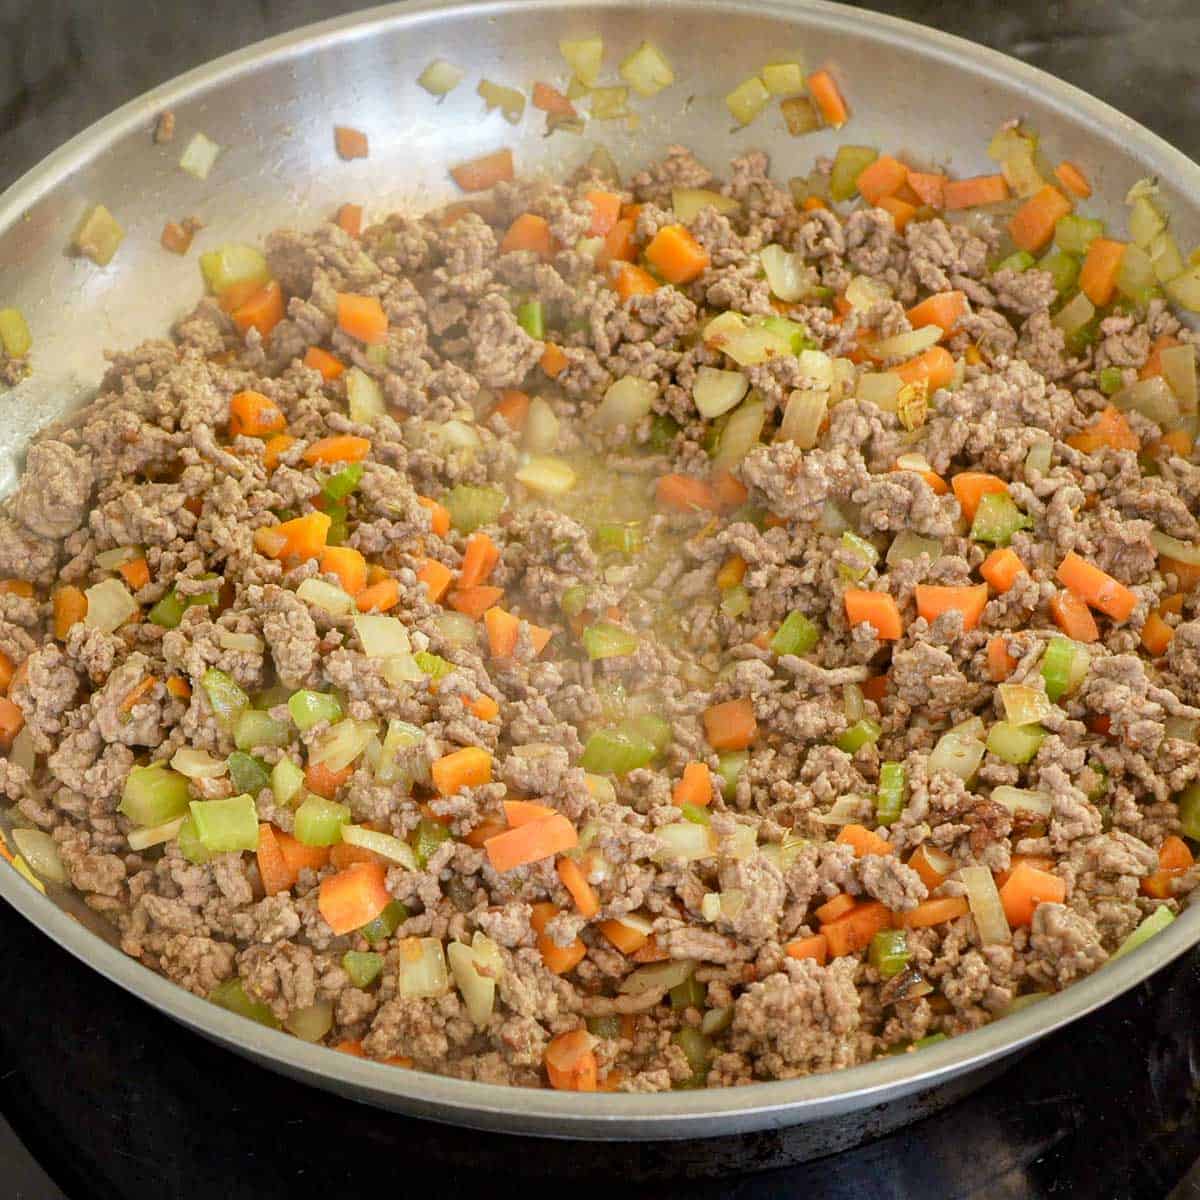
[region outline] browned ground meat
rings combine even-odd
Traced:
[[[72,884],[117,927],[124,950],[182,986],[334,1046],[461,1078],[544,1087],[546,1045],[586,1023],[604,1087],[638,1091],[783,1078],[846,1066],[1001,1017],[1017,996],[1060,988],[1103,965],[1147,913],[1183,902],[1198,873],[1155,874],[1162,845],[1181,831],[1177,794],[1200,778],[1200,600],[1158,560],[1152,532],[1196,540],[1200,466],[1176,456],[1143,471],[1135,453],[1078,442],[1099,407],[1098,369],[1140,370],[1156,336],[1181,332],[1166,309],[1104,316],[1096,345],[1069,348],[1049,318],[1057,296],[1044,271],[990,273],[1001,238],[980,225],[916,219],[899,235],[883,209],[801,212],[755,152],[733,162],[726,184],[682,146],[629,182],[642,241],[675,222],[673,188],[719,187],[737,210],[702,209],[689,224],[711,262],[696,278],[621,302],[587,237],[594,178],[502,185],[467,212],[390,216],[354,239],[334,225],[268,238],[268,266],[286,294],[286,317],[272,331],[244,333],[208,298],[164,340],[115,355],[94,403],[32,445],[25,475],[0,516],[0,576],[0,636],[24,729],[0,763],[0,787],[21,824],[50,832]],[[1087,674],[1043,718],[1041,744],[1022,756],[993,741],[964,779],[934,749],[952,725],[981,740],[1006,713],[993,671],[1002,646],[1014,683],[1041,694],[1059,562],[1073,551],[1131,590],[1127,620],[1101,614]],[[857,378],[874,369],[859,340],[907,333],[912,302],[956,288],[970,309],[948,340],[958,371],[905,421],[855,394]],[[942,480],[969,470],[1000,475],[1023,519],[1010,534],[1025,571],[1005,594],[992,589],[978,623],[918,612],[923,587],[973,585],[990,550]],[[265,837],[295,849],[313,810],[304,789],[328,791],[361,832],[393,839],[374,862],[386,926],[343,929],[329,900],[351,848],[312,849],[280,879]],[[781,311],[806,328],[810,354],[744,364],[750,397],[732,415],[703,420],[692,393],[707,368],[740,369],[703,335],[719,309],[754,323]],[[121,807],[132,767],[185,767],[190,802],[239,804],[251,824],[245,849],[205,848],[194,817],[144,838]],[[332,558],[280,555],[273,527],[321,509],[331,518],[329,540],[360,554],[403,643],[374,658]],[[967,867],[1045,870],[1060,893],[985,940],[960,901]],[[499,550],[485,602],[519,618],[506,653],[465,593],[436,604],[425,581],[462,571],[477,523]],[[538,803],[569,821],[578,845],[504,869],[490,840],[519,818],[513,799]],[[815,289],[803,304],[774,302],[758,256],[772,242],[804,259]],[[272,402],[290,441],[231,435],[230,398],[250,390]],[[798,388],[819,392],[829,418],[811,449],[777,435]],[[388,331],[370,348],[338,324],[339,292],[378,299]],[[555,242],[549,256],[499,249],[507,224],[526,211],[543,218]],[[345,723],[296,727],[287,700],[299,688],[335,695]],[[848,586],[894,600],[902,632],[847,619]],[[490,777],[447,788],[430,765],[467,747],[491,761]],[[453,943],[475,944],[491,1007],[441,968]],[[260,745],[213,705],[222,680],[258,705]],[[704,714],[730,701],[755,727],[743,759]],[[839,316],[828,297],[865,273],[890,298]],[[367,438],[361,469],[312,462],[320,438]],[[319,749],[351,729],[363,733],[343,772],[313,771]],[[56,587],[87,590],[86,620],[55,635]],[[1164,654],[1148,654],[1139,637],[1153,610],[1161,609],[1173,639]],[[772,642],[789,613],[815,630],[811,646]],[[671,505],[667,473],[691,476],[700,507]],[[314,346],[353,369],[327,380],[305,355]],[[880,813],[876,793],[900,769],[899,812]],[[531,296],[541,300],[544,333],[518,315]],[[288,766],[309,768],[299,794],[283,792]],[[688,766],[699,784],[687,801],[674,791]],[[378,392],[376,412],[349,414],[364,392]],[[109,622],[104,607],[123,590],[128,609]],[[431,968],[418,988],[411,961],[424,953]],[[1027,809],[996,788],[1037,792]],[[1144,445],[1162,431],[1131,416]],[[720,504],[706,497],[716,454]],[[605,736],[630,758],[604,759]]]

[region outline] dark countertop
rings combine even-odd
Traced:
[[[436,1186],[439,1194],[474,1194],[505,1177],[529,1196],[563,1192],[706,1197],[1059,1197],[1134,1200],[1200,1194],[1195,1178],[1178,1183],[1200,1154],[1200,951],[1185,957],[1150,982],[1039,1046],[992,1085],[949,1111],[854,1151],[795,1166],[786,1132],[701,1144],[624,1147],[521,1141],[418,1123],[348,1104],[257,1069],[185,1032],[76,963],[6,908],[0,908],[0,1195],[28,1200],[80,1200],[156,1196],[267,1200],[317,1193],[337,1196],[382,1187]],[[189,6],[113,0],[0,0],[0,188],[47,153],[120,103],[190,67],[277,32],[367,6],[347,0],[216,0]],[[1195,0],[959,0],[888,0],[860,6],[914,19],[1016,55],[1098,95],[1194,156],[1200,156],[1200,4]]]

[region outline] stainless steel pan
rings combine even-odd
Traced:
[[[891,148],[967,175],[988,170],[985,141],[1003,119],[1020,115],[1038,130],[1051,157],[1068,156],[1087,165],[1097,188],[1096,210],[1120,226],[1122,197],[1135,178],[1156,174],[1184,245],[1200,241],[1200,169],[1150,132],[1072,87],[992,51],[901,21],[827,3],[763,3],[756,0],[673,0],[669,3],[510,0],[496,3],[396,5],[310,27],[231,55],[133,101],[59,149],[0,198],[0,303],[21,306],[35,337],[35,375],[0,401],[0,492],[11,486],[29,433],[85,399],[103,371],[103,352],[159,335],[195,301],[199,285],[194,253],[181,260],[158,248],[163,222],[195,214],[205,223],[197,249],[319,219],[343,200],[365,202],[373,214],[393,205],[427,206],[451,194],[445,165],[508,144],[524,172],[572,167],[601,141],[626,169],[684,141],[716,168],[751,146],[767,148],[779,177],[803,173],[839,140],[831,131],[791,140],[775,112],[736,132],[720,98],[744,77],[785,52],[798,52],[811,67],[830,63],[844,84],[854,115],[842,138]],[[1123,992],[1200,940],[1200,911],[1190,911],[1145,947],[1056,996],[988,1027],[922,1051],[831,1074],[737,1089],[634,1096],[519,1091],[443,1078],[348,1058],[244,1021],[181,990],[122,955],[93,916],[71,895],[40,896],[12,871],[0,870],[0,895],[79,959],[167,1014],[246,1057],[298,1079],[398,1111],[490,1129],[591,1138],[692,1137],[763,1129],[857,1113],[859,1130],[880,1127],[959,1093],[1003,1058]],[[614,124],[593,125],[585,138],[543,137],[539,118],[511,128],[497,113],[484,120],[473,83],[481,76],[519,86],[562,77],[559,36],[602,32],[610,64],[647,36],[668,52],[679,82],[640,109],[647,114],[636,134]],[[78,218],[94,202],[106,203],[129,234],[106,270],[63,253]],[[436,55],[468,67],[468,81],[439,106],[415,84],[418,73]],[[198,129],[226,148],[206,182],[199,183],[176,167],[183,143]],[[344,164],[334,154],[332,125],[351,124],[370,134],[370,158]],[[166,108],[177,114],[177,140],[164,147],[151,143],[154,118]]]

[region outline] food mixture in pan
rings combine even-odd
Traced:
[[[1200,837],[1200,510],[1195,343],[1163,296],[1196,302],[1151,182],[1132,191],[1129,241],[1073,209],[1088,180],[1068,163],[1047,183],[1026,133],[1013,126],[992,143],[1002,173],[956,181],[850,145],[789,188],[770,182],[765,155],[751,151],[715,173],[683,147],[621,182],[603,154],[561,182],[515,180],[507,151],[454,170],[471,197],[422,217],[398,214],[359,229],[359,215],[200,256],[211,294],[163,340],[114,355],[95,402],[39,437],[0,521],[1,788],[18,825],[9,854],[32,877],[69,883],[118,928],[122,949],[196,995],[314,1042],[400,1066],[515,1086],[638,1091],[746,1084],[850,1066],[976,1028],[1100,968],[1168,923],[1199,878],[1186,837]]]

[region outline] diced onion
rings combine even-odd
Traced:
[[[233,651],[251,653],[262,653],[266,647],[264,641],[256,635],[229,630],[223,627],[217,627],[216,641],[224,648]]]
[[[1129,227],[1133,243],[1143,248],[1147,248],[1155,237],[1162,233],[1166,228],[1166,220],[1149,196],[1144,194],[1134,196],[1132,188],[1127,201],[1132,205],[1129,217]]]
[[[321,1041],[333,1026],[334,1012],[332,1000],[320,1000],[303,1008],[292,1010],[284,1021],[284,1028],[299,1039],[314,1044]]]
[[[654,991],[666,992],[684,982],[693,974],[696,964],[692,959],[682,959],[650,964],[639,968],[628,975],[618,986],[618,992],[627,995],[641,995]]]
[[[378,782],[386,784],[392,784],[405,779],[407,775],[397,768],[395,761],[398,752],[423,744],[428,738],[422,729],[401,720],[393,719],[388,721],[388,730],[381,747],[379,757],[373,768]]]
[[[1095,315],[1095,307],[1083,292],[1078,292],[1052,319],[1052,324],[1068,336],[1089,323]]]
[[[1052,464],[1053,442],[1049,439],[1040,439],[1032,445],[1026,457],[1025,466],[1025,471],[1044,475],[1048,473]]]
[[[760,250],[760,258],[769,287],[773,294],[781,300],[788,302],[798,301],[810,294],[819,281],[815,268],[807,265],[799,253],[789,252],[779,245],[771,244]]]
[[[831,360],[832,375],[830,387],[831,403],[838,403],[847,395],[855,380],[857,371],[855,364],[850,359],[838,356]]]
[[[1150,534],[1150,539],[1160,555],[1177,560],[1191,566],[1200,566],[1200,545],[1195,545],[1170,536],[1154,528]]]
[[[220,294],[237,283],[249,282],[265,283],[270,277],[270,269],[262,251],[253,246],[237,243],[229,243],[199,256],[199,265],[206,284],[213,293]]]
[[[651,98],[674,82],[675,77],[670,65],[660,51],[651,42],[643,42],[639,48],[626,57],[619,67],[619,75],[642,97]]]
[[[1043,792],[1019,788],[1007,785],[1001,785],[992,789],[990,799],[1015,813],[1026,812],[1048,817],[1052,814],[1052,798]]]
[[[850,528],[850,523],[845,514],[835,501],[826,499],[823,503],[822,510],[817,522],[820,531],[831,536],[835,536]]]
[[[386,658],[411,651],[411,646],[407,629],[399,619],[383,615],[364,614],[353,617],[354,627],[365,655],[369,658]]]
[[[452,942],[447,946],[446,954],[450,970],[459,989],[469,1016],[478,1029],[486,1025],[494,1009],[496,983],[505,970],[497,944],[477,930],[470,946],[460,942]]]
[[[701,365],[696,374],[696,381],[693,387],[693,397],[697,410],[706,420],[710,420],[736,407],[742,400],[749,388],[749,381],[742,372],[725,370]]]
[[[1009,723],[1020,726],[1041,722],[1057,710],[1044,691],[1026,685],[1001,683],[998,689]]]
[[[609,120],[620,119],[630,114],[627,105],[628,88],[619,86],[593,88],[590,97],[590,110],[593,117],[599,120]]]
[[[709,1009],[704,1012],[701,1022],[701,1033],[706,1036],[713,1036],[722,1032],[731,1024],[735,1012],[734,1005]]]
[[[758,852],[756,828],[748,824],[738,823],[731,833],[723,838],[721,845],[722,853],[725,857],[736,860],[746,860],[756,856]]]
[[[215,758],[203,750],[184,746],[177,749],[170,761],[171,767],[179,773],[189,778],[217,778],[227,773],[228,765],[226,760]]]
[[[302,581],[295,594],[304,601],[334,616],[345,615],[355,611],[356,606],[352,597],[341,588],[313,576]]]
[[[1186,413],[1195,413],[1197,409],[1197,384],[1196,353],[1194,347],[1188,343],[1163,349],[1160,353],[1163,376],[1174,393],[1182,411]]]
[[[793,61],[766,64],[762,70],[761,75],[764,85],[772,95],[782,97],[797,95],[804,90],[804,80],[803,69],[800,63]]]
[[[777,440],[790,440],[802,449],[810,449],[816,446],[821,428],[827,413],[827,391],[812,389],[796,389],[791,394],[778,433]]]
[[[336,773],[348,766],[365,750],[368,742],[379,730],[375,721],[362,721],[351,718],[345,718],[331,726],[309,746],[308,758],[310,763],[326,766],[330,771]]]
[[[970,779],[976,772],[987,750],[982,739],[952,730],[941,736],[929,756],[928,765],[931,772],[944,771],[957,776],[965,781]]]
[[[419,868],[413,851],[407,843],[391,835],[358,825],[347,824],[341,827],[342,842],[370,851],[391,862],[413,871]]]
[[[57,883],[67,883],[67,874],[60,856],[57,844],[51,835],[41,830],[26,828],[15,828],[12,832],[12,839],[18,851],[36,874],[44,879]]]
[[[351,367],[346,373],[346,384],[349,416],[352,421],[359,424],[371,424],[386,411],[382,389],[376,380],[357,367]]]
[[[541,396],[531,399],[524,430],[524,444],[532,453],[539,454],[546,453],[556,448],[560,432],[559,419],[547,401]]]
[[[618,923],[634,932],[648,937],[653,931],[653,920],[636,912],[629,912],[615,918]]]
[[[425,68],[417,79],[418,84],[431,94],[440,97],[449,93],[461,82],[465,73],[462,69],[442,59],[436,59]]]
[[[431,622],[446,641],[455,647],[473,647],[478,644],[479,625],[465,614],[450,610],[436,612]]]
[[[402,688],[409,684],[422,682],[427,678],[411,653],[402,653],[387,657],[383,662],[381,673],[386,681],[394,687]]]
[[[1011,939],[1011,932],[991,870],[982,866],[962,867],[957,875],[967,891],[967,897],[981,941],[985,945],[1008,943]]]
[[[887,552],[886,563],[891,566],[927,555],[933,560],[941,556],[943,549],[942,540],[922,537],[909,530],[902,530],[897,534]]]
[[[837,798],[827,813],[817,814],[816,818],[821,824],[835,826],[842,826],[857,822],[862,814],[863,798],[856,795],[845,795]]]
[[[765,362],[772,358],[790,355],[792,349],[790,340],[782,334],[759,324],[752,324],[741,314],[729,311],[721,314],[708,323],[703,332],[703,341],[710,347],[726,354],[742,366],[753,365]]]
[[[25,724],[13,739],[8,755],[9,762],[32,775],[36,767],[36,754],[32,731],[29,725]]]
[[[526,99],[523,93],[516,89],[502,86],[483,78],[477,86],[477,92],[485,101],[488,113],[495,108],[500,108],[506,121],[515,125],[520,121],[524,111]]]
[[[540,495],[553,496],[563,495],[571,491],[577,483],[577,476],[573,468],[563,459],[550,456],[539,456],[532,458],[516,472],[514,478],[526,487]]]
[[[128,842],[131,849],[140,852],[156,845],[163,844],[174,840],[187,817],[186,815],[160,825],[135,829],[128,834]]]
[[[765,402],[752,396],[731,413],[722,432],[717,452],[712,461],[713,470],[717,472],[727,470],[741,461],[754,445],[758,444],[766,419],[766,407]]]
[[[1163,231],[1151,240],[1147,248],[1157,280],[1164,285],[1183,273],[1186,268],[1185,261],[1173,236],[1168,231]]]
[[[197,132],[189,141],[179,161],[179,166],[185,171],[201,181],[206,179],[222,149],[220,145],[214,142],[201,132]]]
[[[825,390],[830,390],[834,382],[835,362],[827,353],[817,350],[803,349],[798,356],[798,364],[802,376],[811,381],[813,386]]]
[[[441,941],[435,938],[407,938],[400,941],[397,948],[398,967],[396,984],[398,993],[403,996],[414,997],[433,997],[441,995],[449,990],[449,979],[444,951]]]
[[[899,376],[890,372],[875,373],[866,372],[859,376],[856,387],[856,395],[858,399],[871,403],[885,411],[892,412],[896,411],[898,398],[903,382]]]
[[[86,589],[87,607],[84,623],[87,628],[99,630],[111,634],[139,610],[139,606],[123,582],[110,577]]]
[[[701,906],[701,914],[705,921],[714,922],[721,916],[721,893],[707,893],[702,897]]]
[[[584,777],[585,786],[592,797],[602,804],[616,802],[616,792],[612,781],[606,776],[586,773]]]
[[[891,299],[893,293],[888,285],[865,275],[857,275],[850,280],[845,292],[845,299],[853,311],[860,313],[868,313],[876,306]]]
[[[604,43],[600,36],[578,39],[559,39],[559,50],[580,82],[588,87],[594,86],[600,74],[604,52]]]
[[[1161,376],[1152,376],[1146,379],[1140,379],[1117,392],[1112,398],[1112,403],[1119,411],[1135,410],[1165,429],[1174,426],[1180,418],[1180,405],[1166,380]]]
[[[755,75],[749,77],[726,95],[725,102],[730,112],[739,123],[744,126],[752,122],[762,111],[771,100],[771,94],[759,76]]]
[[[663,826],[655,830],[655,835],[664,843],[664,849],[654,856],[663,862],[676,860],[693,861],[714,856],[713,836],[709,827],[684,820]]]
[[[675,188],[672,192],[672,209],[680,222],[688,223],[705,208],[710,207],[723,214],[731,214],[739,211],[741,207],[740,202],[733,198],[708,189]]]
[[[32,336],[27,322],[22,312],[14,307],[0,308],[0,344],[10,358],[19,359],[28,354],[33,344]]]
[[[482,446],[482,440],[478,431],[473,425],[458,419],[452,419],[445,422],[438,428],[437,435],[440,442],[449,451],[456,450],[474,452]]]
[[[900,334],[877,341],[870,346],[870,354],[878,359],[897,357],[907,359],[915,356],[937,343],[943,334],[939,325],[931,324],[910,332]]]
[[[1134,244],[1127,244],[1121,256],[1116,282],[1119,291],[1126,296],[1135,298],[1157,283],[1153,263],[1146,251]]]
[[[1200,722],[1195,719],[1176,716],[1168,716],[1164,722],[1164,736],[1170,738],[1193,742],[1200,740]]]
[[[596,425],[603,430],[610,430],[623,426],[632,426],[648,414],[659,391],[658,384],[627,374],[610,385],[592,417]]]
[[[96,565],[102,570],[113,570],[139,557],[142,552],[136,547],[119,547],[98,553],[95,559]]]

